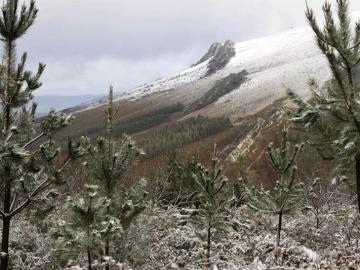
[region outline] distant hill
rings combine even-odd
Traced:
[[[102,96],[97,95],[83,95],[71,96],[51,95],[46,95],[42,96],[35,96],[34,101],[39,104],[38,105],[37,115],[42,115],[48,113],[51,109],[60,110],[61,110],[79,105],[79,104],[86,103],[99,98],[100,97]]]

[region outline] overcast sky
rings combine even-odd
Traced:
[[[161,77],[172,75],[197,61],[213,42],[226,40],[241,41],[267,35],[294,27],[307,26],[304,17],[305,0],[299,0],[61,0],[37,0],[37,5],[40,11],[35,26],[19,44],[19,53],[25,49],[29,54],[30,67],[39,61],[46,63],[47,67],[43,79],[44,85],[38,94],[69,95],[94,94],[106,94],[108,85],[112,83],[117,91],[125,90]],[[320,13],[322,0],[307,0],[310,6]],[[352,10],[360,10],[360,2],[352,0]]]

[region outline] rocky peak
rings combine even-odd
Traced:
[[[205,55],[195,64],[193,65],[195,66],[202,63],[206,61],[212,57],[213,57],[217,54],[219,49],[223,46],[222,43],[218,42],[212,44]]]
[[[206,76],[212,75],[223,68],[228,64],[232,57],[234,57],[236,53],[235,52],[235,44],[232,40],[228,40],[224,43],[219,43],[219,42],[212,44],[207,52],[195,65],[197,65],[211,59],[208,64],[208,71],[206,74]]]

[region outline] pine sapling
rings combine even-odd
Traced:
[[[98,187],[94,185],[85,185],[82,193],[68,198],[65,209],[66,213],[66,220],[60,220],[57,227],[54,230],[53,235],[58,241],[57,253],[66,259],[66,263],[69,258],[73,258],[75,254],[75,260],[80,255],[85,253],[87,260],[87,267],[89,270],[96,269],[94,262],[98,261],[103,253],[103,234],[106,233],[108,226],[105,219],[108,202],[105,197],[98,196]],[[112,220],[113,224],[117,224],[117,226],[112,226],[113,230],[119,232],[121,231],[120,221]]]
[[[282,225],[283,221],[283,215],[288,213],[298,208],[303,205],[311,189],[307,187],[303,183],[299,181],[296,175],[297,167],[296,163],[303,145],[295,145],[292,152],[288,138],[288,131],[284,130],[282,134],[282,141],[280,147],[274,149],[272,143],[269,144],[267,151],[267,158],[269,163],[273,169],[279,176],[274,186],[271,190],[265,190],[263,187],[259,188],[254,187],[248,191],[249,197],[249,206],[255,210],[277,215],[278,219],[276,245],[280,247]]]
[[[198,228],[206,231],[206,264],[209,269],[211,268],[211,248],[215,232],[226,232],[230,228],[235,228],[235,226],[231,216],[232,213],[230,208],[232,203],[232,198],[228,199],[224,193],[225,189],[224,189],[228,181],[226,177],[222,173],[222,169],[220,166],[219,160],[215,156],[213,157],[210,168],[206,168],[199,163],[192,175],[196,185],[198,196],[197,200],[198,206],[193,209],[188,209],[186,219],[189,219]]]
[[[119,139],[115,140],[113,137],[113,122],[114,118],[118,112],[118,108],[114,108],[113,95],[113,88],[111,87],[109,93],[108,106],[106,110],[107,124],[106,135],[97,139],[95,145],[91,145],[88,140],[84,145],[86,150],[86,166],[90,174],[94,179],[99,187],[102,195],[106,197],[109,202],[106,212],[108,219],[115,217],[121,220],[121,216],[125,210],[128,211],[124,204],[118,202],[124,202],[121,196],[120,187],[124,175],[133,164],[134,164],[141,153],[132,138],[126,135],[122,135]],[[104,255],[106,259],[109,259],[111,254],[111,242],[113,235],[111,227],[109,227],[109,233],[105,236]],[[140,208],[131,209],[137,213],[130,214],[136,216]],[[129,218],[129,212],[122,218]],[[110,269],[110,265],[106,265],[105,269]],[[129,221],[121,221],[125,224]],[[124,210],[120,210],[122,206]]]

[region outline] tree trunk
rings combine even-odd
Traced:
[[[211,264],[210,260],[211,254],[211,231],[212,223],[211,219],[212,219],[211,215],[209,215],[209,219],[207,231],[207,244],[206,248],[207,252],[206,256],[207,262],[207,268],[210,269],[211,269]]]
[[[1,249],[0,270],[6,270],[8,269],[9,259],[9,245],[10,231],[10,227],[11,217],[7,216],[6,215],[3,219],[2,236]],[[4,198],[4,212],[5,214],[9,214],[10,210],[11,198],[11,185],[8,179],[7,178],[4,188],[5,188],[4,193],[5,191]]]
[[[12,40],[8,40],[4,49],[5,49],[7,55],[6,64],[6,87],[5,91],[6,97],[6,102],[3,109],[4,125],[5,130],[8,131],[11,125],[11,108],[9,104],[10,100],[9,99],[11,82],[11,78],[13,69],[14,53],[14,44]],[[8,216],[3,217],[2,238],[1,246],[0,263],[0,270],[7,270],[9,263],[9,249],[10,227],[11,218],[12,217]],[[7,215],[10,213],[11,201],[11,183],[9,178],[11,167],[5,166],[6,175],[4,178],[4,199],[3,203],[4,209],[4,214]]]
[[[279,212],[278,227],[277,237],[276,244],[278,246],[280,246],[281,233],[282,225],[282,211]]]
[[[319,217],[316,217],[316,229],[319,229],[320,227],[320,222]]]
[[[87,252],[88,262],[88,270],[92,270],[92,261],[90,249],[88,248]]]
[[[9,247],[10,229],[10,225],[11,217],[3,217],[2,238],[1,246],[0,263],[0,270],[7,270],[9,261]],[[7,176],[5,176],[4,191],[4,199],[3,203],[4,207],[4,214],[9,214],[10,210],[11,200],[11,185],[10,181]],[[9,131],[11,123],[10,121],[11,113],[10,109],[7,105],[4,110],[5,125],[5,129]],[[8,176],[10,173],[10,168],[5,166],[5,170]],[[9,86],[9,78],[8,80],[8,88]],[[8,77],[10,72],[8,71]]]
[[[110,244],[109,235],[107,235],[105,241],[105,247],[104,254],[109,260],[110,254]],[[107,185],[107,199],[110,200],[111,200],[111,192],[110,187],[110,183],[108,180]],[[109,218],[110,214],[110,205],[108,205],[106,210],[107,214],[107,218]],[[109,262],[108,262],[105,267],[105,270],[110,270],[110,267]]]
[[[356,156],[355,160],[356,162],[356,190],[357,196],[358,210],[360,213],[360,154],[359,152]]]
[[[109,240],[107,236],[105,243],[105,254],[104,254],[107,258],[108,259],[109,259],[110,251],[110,249]],[[110,270],[110,266],[108,262],[105,267],[105,270]]]
[[[87,245],[87,250],[88,266],[88,270],[92,270],[92,263],[91,252],[89,242],[90,244],[90,216],[91,200],[90,202],[90,206],[88,207],[87,216],[87,240],[88,244]]]
[[[10,219],[8,216],[7,218],[3,218],[2,238],[1,249],[1,255],[0,266],[0,270],[6,270],[8,269],[9,259],[9,246],[10,226]]]

